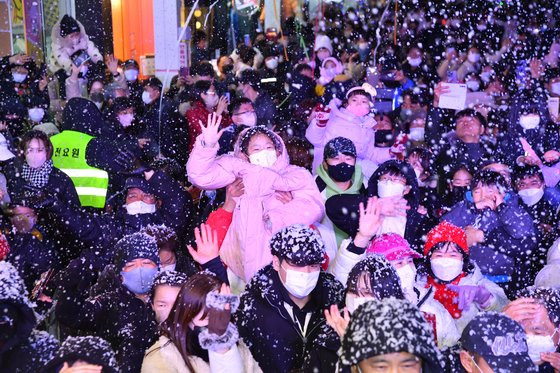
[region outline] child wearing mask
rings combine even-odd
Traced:
[[[501,311],[507,302],[504,291],[497,285],[484,277],[477,265],[470,260],[466,234],[462,229],[450,223],[443,221],[428,233],[427,239],[424,249],[424,260],[419,269],[417,277],[417,286],[426,288],[433,292],[435,299],[441,303],[455,320],[458,330],[462,331],[467,324],[481,311]]]
[[[245,193],[236,199],[237,204],[233,213],[232,222],[221,248],[220,256],[227,265],[232,286],[243,286],[258,270],[270,262],[272,258],[268,242],[273,233],[288,225],[299,224],[309,225],[321,220],[324,213],[322,198],[309,172],[302,168],[290,165],[286,149],[281,138],[263,126],[257,126],[245,130],[239,135],[235,148],[234,154],[215,157],[219,148],[218,141],[224,130],[219,130],[221,118],[214,114],[209,117],[208,125],[202,128],[202,133],[197,139],[187,165],[187,171],[190,181],[196,186],[203,189],[218,189],[230,184],[237,178],[242,178]]]
[[[368,85],[351,88],[346,94],[346,99],[340,108],[332,102],[329,106],[331,112],[327,122],[313,118],[306,132],[306,137],[315,147],[313,167],[315,171],[323,160],[323,154],[326,143],[336,137],[343,136],[353,141],[357,150],[357,159],[361,162],[365,175],[371,175],[376,166],[392,157],[389,148],[383,149],[375,147],[375,129],[376,122],[370,114],[372,102],[376,90]]]

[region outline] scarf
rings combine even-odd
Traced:
[[[462,315],[462,311],[458,307],[458,302],[454,304],[453,300],[458,298],[458,293],[455,292],[447,288],[447,284],[438,282],[431,276],[428,276],[427,281],[426,288],[433,287],[435,290],[434,299],[440,302],[454,319],[459,319]],[[463,273],[450,283],[451,284],[458,285],[461,279],[467,275]]]
[[[31,167],[26,163],[23,163],[22,172],[22,176],[25,181],[30,185],[34,187],[41,188],[46,186],[53,168],[53,164],[52,160],[47,160],[42,166],[36,169]]]

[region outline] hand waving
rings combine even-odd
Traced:
[[[113,75],[117,73],[118,64],[118,60],[113,56],[115,55],[108,54],[106,60],[107,68]]]
[[[350,321],[350,316],[346,306],[343,310],[343,315],[340,311],[336,305],[331,305],[330,309],[325,309],[324,312],[327,324],[333,328],[339,336],[342,339]]]
[[[195,261],[202,265],[219,256],[219,248],[217,232],[212,230],[210,226],[205,224],[201,224],[200,228],[195,228],[195,240],[197,248],[196,250],[190,245],[188,245],[188,250],[191,255]]]
[[[221,136],[225,129],[219,130],[219,127],[221,123],[222,116],[215,113],[211,113],[208,117],[208,121],[207,126],[204,126],[201,121],[200,125],[202,132],[203,145],[206,147],[214,147],[218,142]]]
[[[383,219],[381,216],[381,207],[380,200],[376,197],[372,197],[368,199],[366,207],[362,202],[359,206],[359,212],[360,216],[359,221],[359,230],[354,240],[354,244],[359,247],[365,247],[376,233],[381,225]]]

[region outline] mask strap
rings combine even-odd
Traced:
[[[478,373],[483,373],[482,369],[479,367],[474,358],[474,357],[469,354],[469,356],[478,370]]]

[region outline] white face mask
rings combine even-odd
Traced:
[[[449,258],[437,258],[431,260],[431,268],[434,275],[439,279],[445,281],[450,281],[454,279],[462,273],[463,269],[463,262],[461,259]]]
[[[367,303],[367,302],[375,300],[375,298],[373,297],[368,296],[364,297],[359,297],[347,294],[345,303],[347,308],[350,313],[353,313],[357,308],[363,304]]]
[[[380,198],[392,197],[397,196],[401,196],[404,194],[405,186],[400,183],[395,182],[388,180],[383,181],[378,181],[378,189],[377,191]]]
[[[276,162],[277,158],[276,150],[272,149],[267,149],[254,153],[249,156],[250,163],[264,167],[271,167]]]
[[[118,115],[118,119],[121,125],[126,128],[127,127],[129,127],[134,119],[134,115],[129,113],[130,114],[124,114]]]
[[[479,90],[480,88],[480,84],[478,81],[474,80],[470,80],[466,82],[467,88],[471,89],[470,90],[475,92]]]
[[[171,264],[162,266],[161,267],[161,272],[166,271],[175,271],[176,265],[176,263]]]
[[[408,63],[413,67],[417,67],[421,64],[422,60],[422,58],[421,57],[415,58],[407,57]]]
[[[21,83],[26,79],[27,75],[27,74],[13,72],[12,75],[14,82],[19,83]]]
[[[481,57],[479,53],[470,53],[469,52],[468,57],[469,62],[473,63],[477,63],[480,59],[480,57]]]
[[[528,188],[530,189],[519,190],[518,194],[526,205],[530,206],[534,205],[540,201],[544,194],[544,189],[542,188]]]
[[[39,123],[40,122],[41,122],[44,116],[45,112],[43,108],[32,108],[28,109],[28,115],[31,121]]]
[[[320,271],[316,271],[307,273],[293,270],[282,267],[286,272],[286,282],[282,285],[287,289],[289,293],[298,298],[303,298],[310,294],[316,286],[319,277]]]
[[[409,293],[413,291],[416,275],[416,267],[412,263],[405,266],[399,267],[396,271],[401,281],[401,285],[405,293]]]
[[[139,73],[139,71],[135,69],[129,69],[124,71],[124,75],[127,81],[133,81],[137,80]]]
[[[537,128],[540,122],[540,117],[537,115],[524,115],[520,117],[520,124],[523,129],[528,130],[534,129]]]
[[[560,82],[556,82],[551,84],[551,93],[560,96]]]
[[[212,109],[217,106],[217,104],[219,100],[219,98],[217,94],[205,94],[205,97],[203,97],[203,100],[207,108]]]
[[[415,128],[410,128],[408,137],[413,141],[422,141],[424,140],[425,132],[425,128],[419,127]]]
[[[148,91],[144,91],[142,94],[142,101],[147,105],[151,103],[152,101],[151,96],[150,98],[150,93]]]
[[[156,209],[156,205],[154,204],[149,204],[142,201],[137,201],[125,205],[128,214],[131,215],[144,214],[148,214],[155,213]]]
[[[556,332],[556,329],[553,334],[549,336],[545,336],[528,334],[527,339],[528,352],[529,356],[534,363],[540,363],[542,359],[541,358],[541,353],[552,352],[556,352],[556,347],[554,343],[553,338]]]
[[[276,58],[267,59],[265,62],[266,67],[269,69],[273,70],[277,68],[279,63],[278,58],[274,57]]]
[[[248,112],[239,116],[239,118],[240,124],[245,125],[251,127],[255,126],[257,121],[257,117],[255,112]]]
[[[47,156],[45,151],[41,152],[37,152],[29,154],[26,155],[26,163],[32,168],[36,169],[41,167],[46,161]]]

